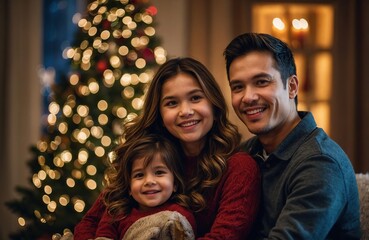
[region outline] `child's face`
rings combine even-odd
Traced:
[[[134,199],[138,202],[140,210],[149,210],[149,209],[160,205],[166,202],[170,197],[175,190],[173,173],[170,171],[158,155],[147,165],[146,169],[144,166],[144,158],[134,160],[132,168],[131,176],[130,193]]]

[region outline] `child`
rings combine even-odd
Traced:
[[[188,197],[184,195],[184,183],[180,171],[180,165],[181,161],[180,156],[173,145],[167,140],[158,135],[149,135],[132,142],[128,141],[119,147],[119,151],[116,152],[118,160],[115,172],[111,172],[110,178],[111,182],[107,186],[104,192],[104,202],[106,206],[106,210],[98,226],[95,236],[101,239],[171,239],[194,239],[195,221],[194,217],[190,211],[186,209],[188,206]]]

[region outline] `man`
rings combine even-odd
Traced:
[[[314,119],[311,113],[297,111],[298,79],[293,54],[286,44],[278,39],[268,34],[246,33],[233,39],[225,50],[226,68],[232,95],[232,104],[235,111],[238,116],[255,136],[244,143],[241,148],[250,153],[259,164],[262,174],[262,200],[258,223],[256,223],[253,239],[360,239],[360,219],[358,191],[354,172],[350,161],[344,152],[322,129],[317,127]]]

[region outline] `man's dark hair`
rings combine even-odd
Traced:
[[[292,51],[290,49],[287,44],[280,40],[268,34],[260,33],[247,33],[240,35],[233,39],[226,48],[224,52],[224,56],[226,61],[226,66],[227,76],[229,80],[229,69],[232,62],[237,58],[246,54],[254,51],[265,52],[270,52],[275,60],[275,67],[280,73],[281,77],[284,87],[286,87],[286,83],[288,78],[292,75],[296,75],[296,67]]]

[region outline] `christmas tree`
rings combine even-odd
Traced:
[[[66,80],[53,86],[44,133],[38,143],[31,147],[33,157],[28,163],[33,174],[30,179],[32,187],[17,187],[16,191],[20,194],[21,198],[8,202],[7,206],[19,216],[18,221],[21,230],[11,235],[11,239],[37,239],[43,236],[49,237],[54,233],[61,232],[66,228],[72,229],[91,206],[103,188],[104,173],[108,156],[122,132],[122,123],[135,117],[140,111],[144,98],[145,88],[152,78],[157,67],[166,61],[166,53],[155,34],[154,22],[157,9],[146,0],[99,0],[88,3],[86,16],[78,21],[78,29],[74,45],[64,50],[63,55],[70,60],[72,71],[65,75]]]

